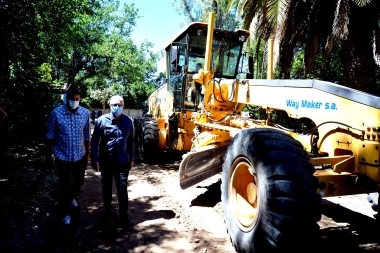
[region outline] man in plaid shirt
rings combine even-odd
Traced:
[[[47,163],[51,162],[52,153],[54,153],[55,159],[55,164],[58,171],[59,181],[59,192],[60,204],[63,215],[63,223],[70,224],[71,219],[70,210],[78,208],[78,204],[75,198],[84,182],[84,176],[89,154],[90,126],[90,114],[88,110],[79,106],[80,98],[80,92],[77,87],[71,86],[67,92],[67,99],[64,104],[54,109],[51,113],[47,123],[47,147],[46,159]]]

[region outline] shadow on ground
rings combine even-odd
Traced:
[[[324,199],[322,201],[322,213],[324,216],[321,221],[331,222],[331,225],[324,229],[320,229],[320,240],[317,246],[317,251],[321,251],[330,253],[337,252],[353,252],[357,253],[366,252],[380,252],[380,237],[379,232],[380,222],[377,220],[331,202]]]

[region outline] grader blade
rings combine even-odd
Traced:
[[[222,146],[214,148],[196,152],[191,152],[185,155],[183,160],[180,165],[179,171],[180,181],[180,185],[181,189],[186,189],[220,172],[222,168],[223,160],[225,154],[228,146]]]

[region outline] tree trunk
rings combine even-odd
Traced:
[[[373,93],[375,89],[375,64],[373,56],[372,42],[375,18],[378,16],[374,13],[375,9],[372,1],[372,3],[364,7],[359,7],[355,4],[351,3],[351,11],[348,29],[349,29],[349,34],[346,41],[343,42],[344,48],[344,84],[345,86],[369,93]]]

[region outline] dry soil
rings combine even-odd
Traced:
[[[58,198],[57,183],[57,175],[55,170],[46,170],[43,165],[43,143],[32,143],[7,150],[1,158],[0,171],[0,252],[119,252],[140,253],[199,252],[226,253],[235,252],[231,244],[225,228],[221,207],[219,174],[186,190],[180,190],[178,178],[179,159],[153,164],[138,163],[131,171],[129,178],[130,217],[135,224],[134,228],[127,231],[120,228],[116,192],[114,188],[113,208],[111,219],[106,222],[102,216],[103,210],[100,173],[88,167],[86,171],[85,183],[80,193],[78,201],[81,208],[79,214],[75,216],[72,225],[63,227],[58,216],[59,210],[56,204]],[[323,215],[320,223],[320,239],[317,245],[310,245],[311,249],[323,252],[380,252],[380,242],[379,223],[373,218],[373,214],[365,194],[342,197],[324,198],[322,207]]]

